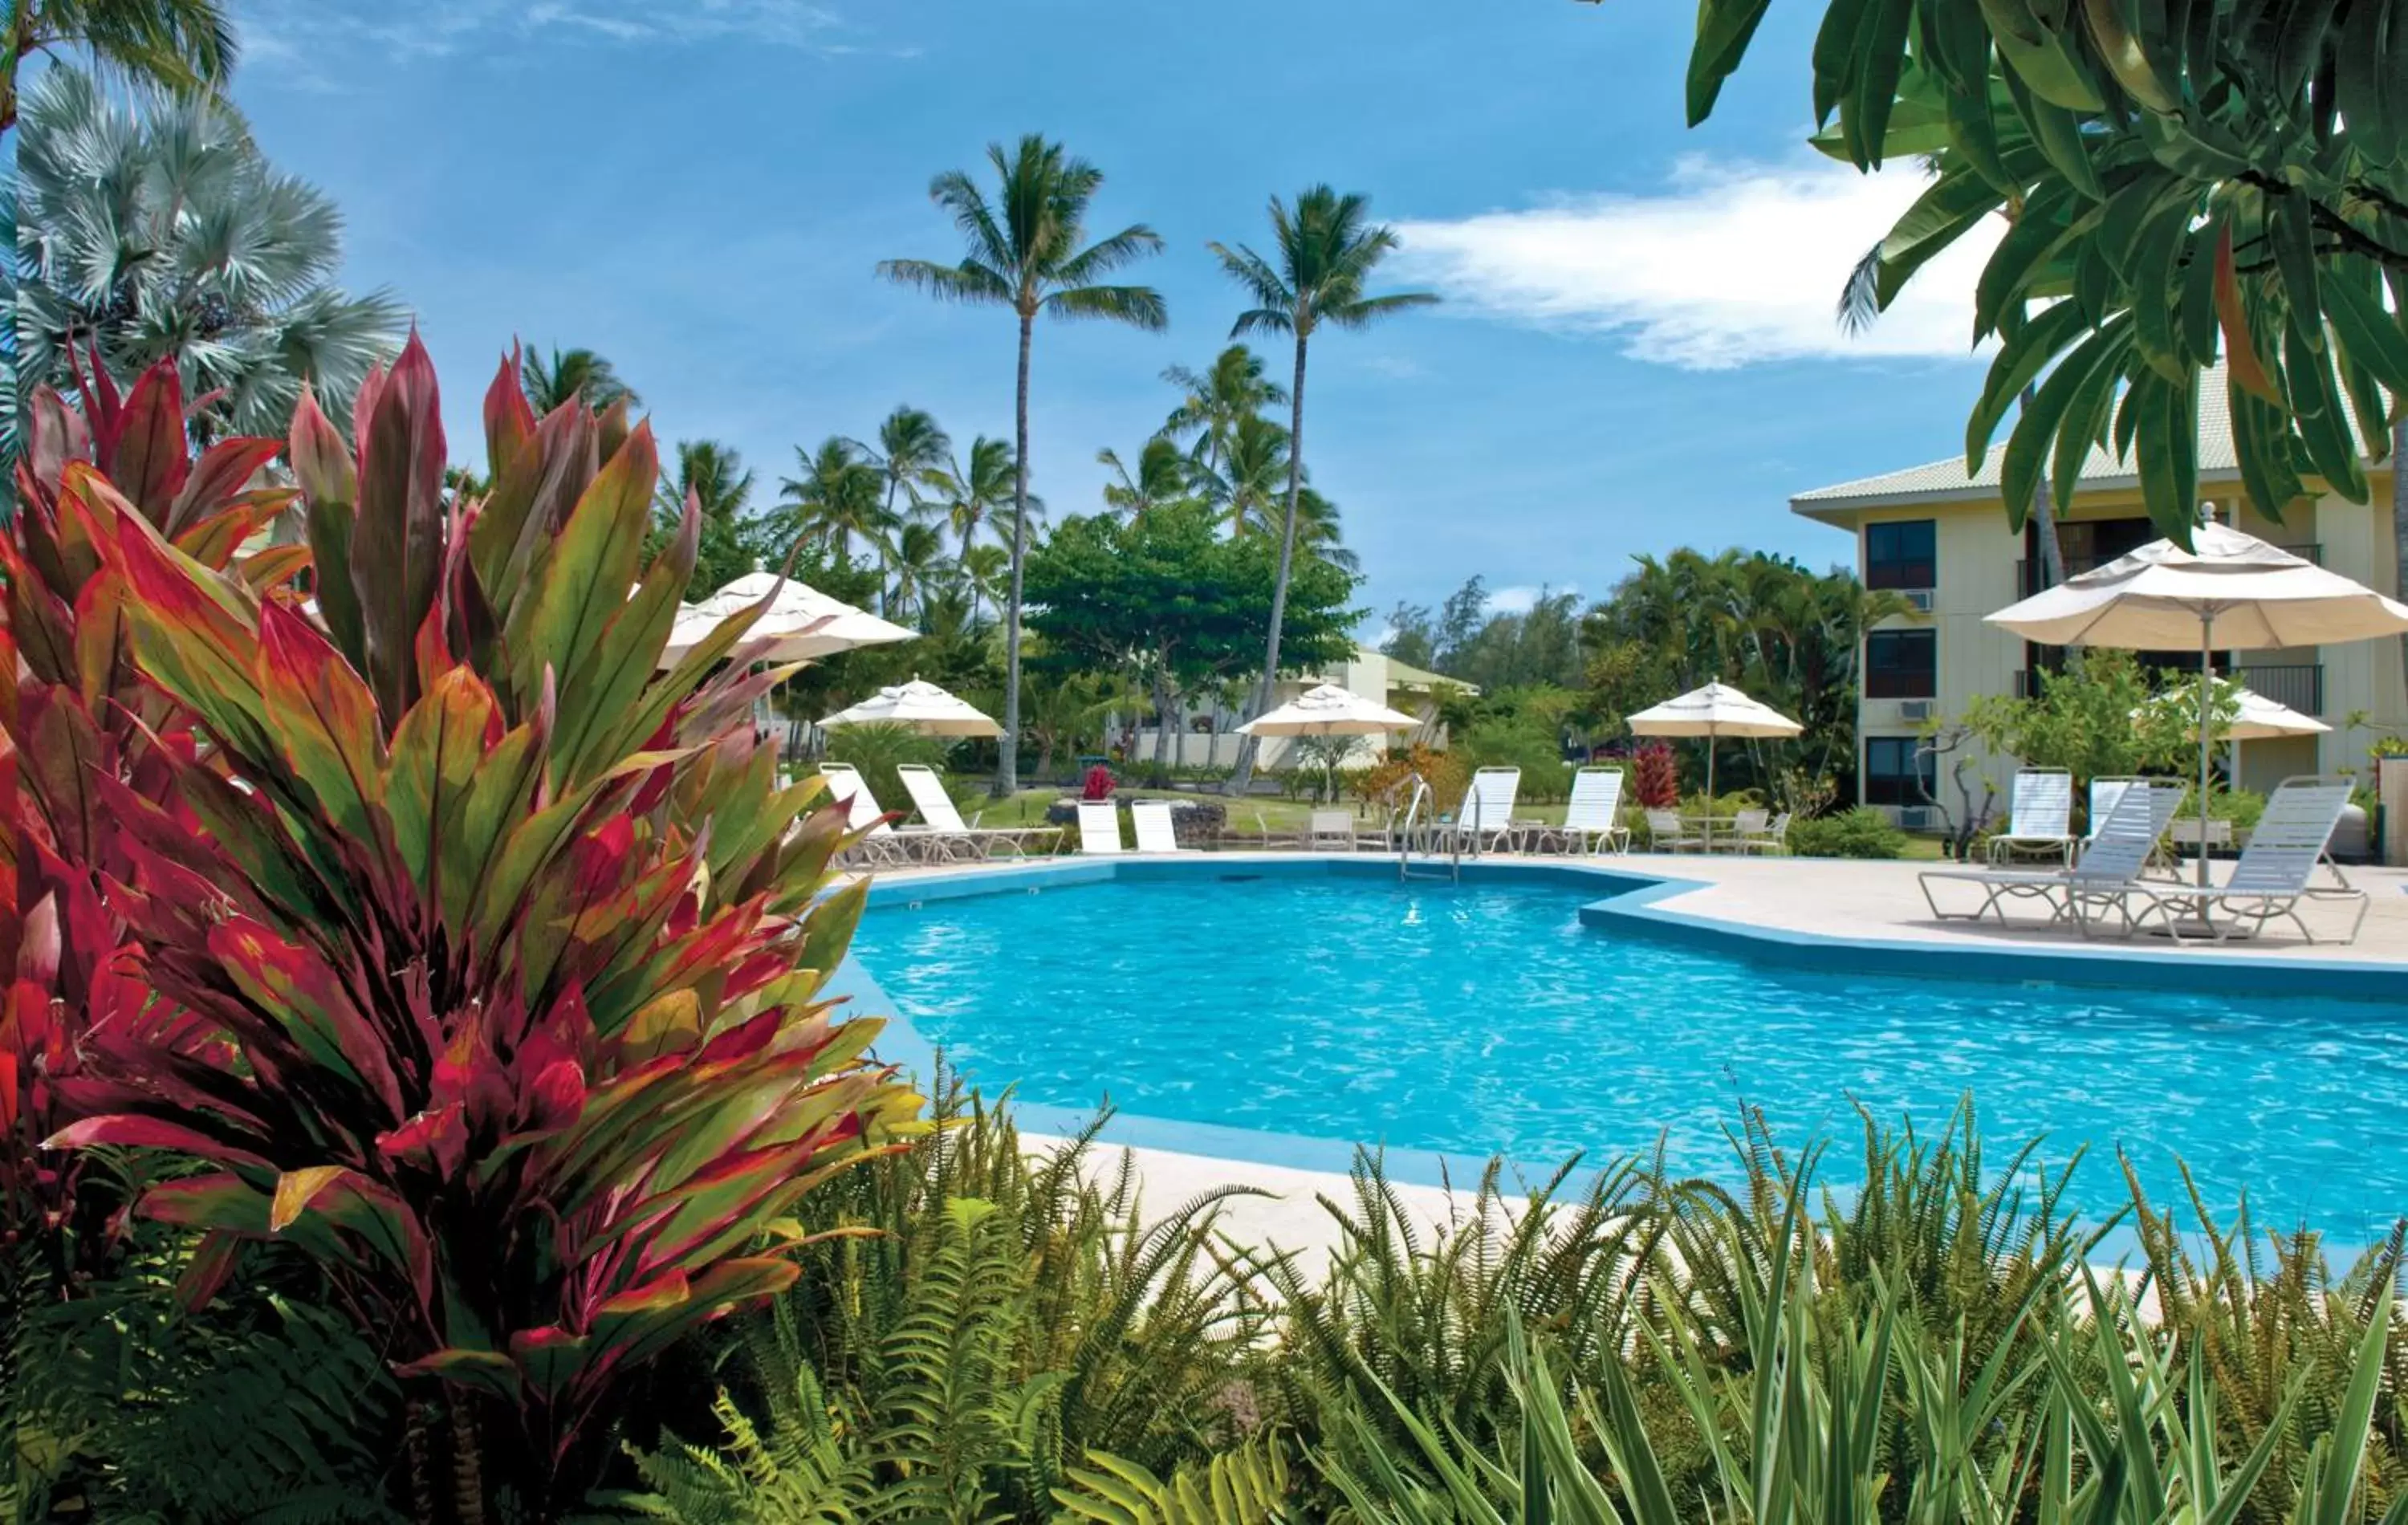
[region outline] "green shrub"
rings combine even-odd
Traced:
[[[882,810],[909,811],[911,802],[896,770],[902,766],[920,765],[942,770],[951,747],[941,740],[921,735],[901,725],[876,723],[834,727],[829,731],[828,758],[853,766]]]
[[[1474,767],[1516,767],[1522,770],[1517,798],[1524,802],[1556,803],[1569,798],[1573,767],[1563,760],[1561,744],[1555,729],[1526,718],[1492,718],[1479,721],[1468,728],[1453,749],[1467,757]]]
[[[1858,807],[1836,814],[1791,823],[1787,838],[1789,849],[1795,856],[1870,859],[1896,859],[1905,856],[1912,839],[1885,813],[1870,807]]]

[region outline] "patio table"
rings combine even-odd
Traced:
[[[1742,840],[1736,833],[1737,815],[1684,814],[1681,818],[1684,827],[1698,831],[1703,842],[1703,851],[1710,853],[1718,850],[1738,850]],[[1717,827],[1725,828],[1723,836],[1718,842],[1716,832]]]

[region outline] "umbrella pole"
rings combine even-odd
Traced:
[[[2199,809],[2200,820],[2196,884],[2202,888],[2208,885],[2209,786],[2213,741],[2212,717],[2213,673],[2212,648],[2212,615],[2201,613],[2201,663],[2200,683],[2199,736]]]
[[[1707,782],[1704,815],[1704,831],[1707,852],[1712,852],[1712,838],[1715,811],[1715,729],[1710,725],[1707,734]]]

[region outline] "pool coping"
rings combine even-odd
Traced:
[[[1693,914],[1662,903],[1712,884],[1638,870],[1620,860],[1594,863],[1487,859],[1462,864],[1467,881],[1595,885],[1607,892],[1578,908],[1581,921],[1790,969],[1951,979],[2002,979],[2018,982],[2394,1000],[2408,987],[2408,964],[2372,961],[2312,962],[2206,950],[2112,946],[1991,948],[1876,938],[1843,938]],[[1289,853],[1277,855],[1077,856],[933,870],[869,881],[868,908],[1199,873],[1393,878],[1395,862],[1384,856]],[[1434,1187],[1475,1185],[1491,1161],[1485,1157],[1112,1112],[1097,1134],[1107,1144],[1343,1175],[1368,1152],[1398,1181]],[[850,1014],[878,1016],[886,1024],[872,1051],[924,1082],[935,1074],[937,1051],[850,950],[824,992],[846,1001]],[[1024,1132],[1068,1136],[1090,1125],[1099,1112],[1015,1098],[1011,1109]],[[1562,1162],[1508,1160],[1509,1177],[1543,1178]]]

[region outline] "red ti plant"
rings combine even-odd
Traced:
[[[1669,744],[1659,740],[1641,743],[1631,754],[1630,785],[1635,801],[1645,809],[1670,809],[1679,805],[1680,786],[1677,762]]]
[[[820,991],[859,917],[862,885],[825,894],[845,813],[820,801],[817,780],[783,788],[748,721],[752,699],[786,673],[748,674],[760,648],[739,645],[760,605],[659,671],[699,531],[691,498],[676,539],[646,565],[643,549],[658,458],[650,430],[571,402],[538,421],[507,359],[484,403],[491,493],[472,503],[448,500],[437,378],[415,337],[390,374],[367,378],[348,442],[305,396],[288,447],[307,512],[320,622],[175,548],[141,516],[121,512],[96,525],[145,679],[198,716],[208,747],[170,761],[174,807],[101,776],[94,790],[134,845],[108,888],[174,1020],[96,1027],[66,1098],[82,1114],[53,1144],[141,1145],[188,1156],[207,1172],[152,1188],[140,1210],[211,1235],[281,1239],[315,1258],[358,1319],[449,1416],[452,1513],[474,1519],[500,1473],[538,1518],[578,1497],[608,1428],[597,1420],[615,1381],[703,1323],[790,1284],[794,1204],[819,1181],[910,1129],[918,1100],[863,1057],[876,1024],[835,1021]],[[431,1515],[430,1433],[412,1430],[420,1513]]]
[[[294,499],[291,490],[252,484],[282,447],[276,439],[222,439],[194,459],[186,446],[187,409],[174,364],[160,362],[122,396],[95,355],[80,415],[46,387],[26,399],[26,450],[14,468],[17,511],[0,543],[7,611],[0,651],[0,784],[7,786],[6,918],[0,918],[0,967],[9,980],[0,1010],[0,1239],[25,1243],[49,1295],[64,1295],[104,1268],[123,1237],[125,1204],[108,1183],[85,1180],[79,1157],[41,1149],[41,1141],[70,1120],[62,1088],[78,1071],[86,1035],[98,1023],[127,1027],[148,1020],[149,995],[126,949],[122,919],[106,899],[105,885],[132,876],[135,849],[95,788],[99,779],[190,826],[173,789],[174,759],[194,756],[191,712],[138,681],[131,659],[122,580],[108,570],[98,525],[133,518],[201,566],[257,583],[284,580],[308,558],[299,547],[238,556],[241,546]]]
[[[1111,798],[1116,786],[1116,780],[1109,768],[1099,763],[1087,769],[1082,778],[1082,799],[1091,802],[1106,800]]]

